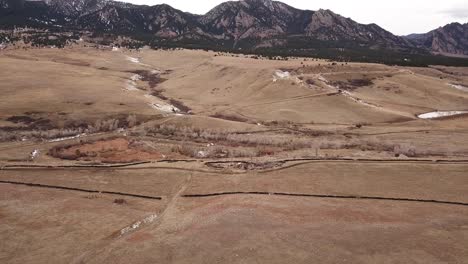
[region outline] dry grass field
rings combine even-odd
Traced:
[[[448,67],[411,68],[373,64],[335,62],[308,58],[273,60],[246,55],[184,50],[118,50],[89,48],[82,44],[62,49],[5,49],[0,54],[0,263],[468,263],[468,69]]]

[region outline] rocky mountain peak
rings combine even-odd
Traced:
[[[274,2],[271,0],[241,0],[241,4],[245,5],[244,6],[253,8],[261,6],[266,8],[270,10],[273,10],[274,8]]]

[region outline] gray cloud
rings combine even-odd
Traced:
[[[459,19],[466,19],[468,23],[468,7],[455,7],[453,8],[442,11],[442,13],[446,14],[454,18]]]

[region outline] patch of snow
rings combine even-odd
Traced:
[[[146,224],[154,222],[157,218],[157,216],[158,215],[154,214],[152,215],[151,215],[147,217],[144,220],[143,218],[143,223]]]
[[[380,106],[370,103],[363,101],[363,100],[352,95],[353,94],[347,91],[342,91],[341,93],[347,98],[348,98],[357,103],[362,105],[374,108],[380,108]]]
[[[128,81],[125,87],[125,90],[128,91],[136,91],[138,90],[134,82],[130,81]]]
[[[32,151],[30,155],[30,159],[33,160],[37,158],[39,156],[40,152],[40,151],[36,149]]]
[[[324,77],[320,74],[319,74],[314,78],[316,78],[320,81],[324,83],[328,88],[335,91],[339,91],[340,90],[339,88],[329,84],[329,81]]]
[[[84,134],[75,135],[77,136],[66,137],[54,139],[47,141],[51,143],[54,142],[59,142],[63,141],[68,140],[79,138],[86,135],[86,133],[82,133]]]
[[[158,103],[150,103],[149,105],[153,108],[160,111],[168,113],[180,113],[180,110],[176,107],[172,105],[168,104]]]
[[[273,82],[277,82],[279,80],[293,80],[296,84],[303,85],[305,84],[303,80],[296,76],[293,76],[290,72],[286,71],[276,70],[273,76]]]
[[[276,82],[278,80],[286,80],[290,78],[291,76],[291,74],[290,73],[286,71],[276,70],[273,76],[273,82]]]
[[[140,60],[138,58],[127,56],[126,59],[131,62],[138,64],[140,64]]]
[[[319,80],[323,82],[328,83],[328,80],[322,76],[320,76],[322,75],[318,76],[318,80]]]
[[[468,92],[468,87],[462,86],[464,85],[454,84],[449,84],[450,86],[456,89],[466,92]]]
[[[112,47],[112,51],[115,51],[113,52],[118,51],[121,50],[117,47]]]
[[[155,214],[153,214],[149,216],[140,221],[138,221],[125,228],[121,229],[120,234],[120,236],[122,236],[138,229],[144,224],[149,224],[153,222],[157,219],[157,215]]]
[[[126,56],[126,59],[129,61],[133,63],[142,65],[143,66],[150,67],[152,66],[147,64],[141,63],[141,62],[139,58],[132,57],[130,56]]]
[[[125,86],[125,90],[128,91],[136,91],[138,90],[136,81],[141,80],[141,75],[136,74],[132,76],[131,76],[129,80],[128,79]]]
[[[129,80],[126,82],[125,89],[127,91],[136,91],[138,90],[136,86],[136,83],[133,81]]]
[[[457,115],[468,114],[468,111],[434,111],[436,112],[431,112],[419,115],[418,114],[418,118],[425,119],[432,119],[444,117],[456,116]]]
[[[198,151],[197,153],[197,157],[201,158],[205,158],[207,155],[205,151]]]
[[[142,76],[138,74],[136,74],[132,76],[131,77],[130,79],[135,82],[141,80],[142,78]]]
[[[281,79],[287,79],[291,77],[291,74],[289,72],[285,71],[278,70],[275,72],[275,76]]]

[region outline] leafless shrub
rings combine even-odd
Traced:
[[[131,73],[137,74],[141,76],[141,80],[147,82],[150,87],[150,88],[154,88],[159,84],[164,82],[168,80],[166,79],[161,77],[159,73],[152,73],[151,71],[143,70],[137,70],[135,71],[131,71]]]
[[[191,157],[214,158],[243,157],[270,156],[282,151],[293,151],[307,149],[318,154],[320,149],[338,150],[345,149],[363,151],[385,152],[390,154],[403,155],[410,157],[416,157],[432,155],[452,155],[453,153],[446,150],[430,151],[417,148],[409,144],[397,144],[393,141],[388,141],[377,138],[347,138],[342,136],[330,134],[320,134],[314,135],[306,133],[305,136],[297,136],[297,134],[272,134],[264,133],[252,134],[238,133],[232,130],[203,129],[191,127],[180,127],[173,125],[163,125],[153,127],[149,127],[144,133],[151,136],[162,135],[174,140],[179,140],[194,143],[194,145],[184,144],[173,149],[174,152]],[[216,146],[208,147],[202,147],[195,145],[198,143],[216,143]],[[360,125],[367,125],[363,123]]]
[[[265,122],[264,124],[267,126],[275,126],[286,127],[291,128],[295,126],[294,122],[293,122],[286,120],[275,120],[273,121]]]
[[[127,203],[125,199],[120,199],[122,198],[118,199],[115,199],[114,202],[115,204],[122,205]]]
[[[258,156],[273,156],[276,152],[273,148],[269,148],[263,147],[265,148],[261,148],[258,152]]]
[[[106,120],[97,120],[94,124],[94,125],[89,127],[89,129],[91,133],[102,132],[106,132],[115,130],[119,128],[119,125],[120,121],[116,119],[110,119]]]
[[[0,141],[20,141],[24,139],[43,139],[47,140],[50,139],[63,138],[75,136],[84,132],[85,130],[82,128],[77,128],[75,129],[55,129],[43,131],[38,130],[28,131],[0,131]]]
[[[179,139],[185,141],[198,142],[203,143],[216,142],[222,144],[217,146],[208,148],[195,148],[185,144],[175,147],[173,151],[190,157],[200,156],[199,151],[203,152],[203,157],[248,157],[262,155],[273,155],[278,149],[287,150],[296,150],[310,147],[314,144],[310,139],[304,138],[295,138],[288,135],[274,135],[274,136],[258,134],[252,134],[247,136],[244,134],[237,134],[232,131],[227,131],[204,129],[206,130],[190,127],[177,127],[173,125],[160,125],[153,128],[149,128],[147,134],[158,134],[170,137],[172,139]],[[228,147],[221,147],[223,145]]]
[[[65,128],[39,129],[30,127],[24,128],[18,128],[4,129],[0,130],[0,142],[30,140],[49,140],[72,137],[86,133],[89,134],[114,131],[121,128],[130,128],[139,124],[137,117],[134,115],[130,115],[126,117],[104,119],[95,121],[93,124],[87,124],[83,122],[70,122]]]
[[[217,146],[203,147],[194,145],[182,144],[184,145],[173,146],[172,151],[188,157],[199,158],[236,158],[255,157],[259,156],[259,152],[255,149],[249,148],[231,148],[224,146]]]
[[[178,153],[185,156],[190,157],[196,157],[197,155],[197,150],[193,147],[186,144],[181,144],[183,145],[177,145],[172,147],[171,151],[175,153]]]
[[[169,100],[169,98],[163,95],[164,90],[153,90],[151,93],[151,95],[165,101],[168,100]]]
[[[127,126],[129,127],[133,127],[137,125],[137,117],[134,115],[129,115],[126,120],[127,122]]]
[[[350,79],[352,80],[348,80],[348,83],[353,86],[356,87],[362,87],[369,86],[373,85],[373,81],[370,79]]]
[[[374,84],[372,80],[370,79],[350,79],[352,80],[341,81],[337,81],[331,82],[331,85],[338,87],[338,88],[343,90],[347,90],[351,91],[356,89],[362,87],[370,86]]]
[[[37,120],[33,118],[28,116],[12,116],[6,119],[6,120],[10,122],[17,123],[21,123],[28,124],[32,123]]]
[[[187,106],[182,102],[178,100],[173,99],[169,99],[170,104],[171,104],[177,108],[182,112],[185,113],[190,113],[192,109]]]
[[[417,155],[417,153],[416,148],[410,145],[405,144],[401,144],[399,145],[395,145],[394,148],[393,152],[397,155],[400,156],[400,155],[404,155],[408,157],[416,157]]]
[[[228,157],[233,158],[238,157],[236,158],[245,157],[255,157],[260,156],[260,154],[257,150],[253,149],[231,149],[227,152],[229,153]]]

